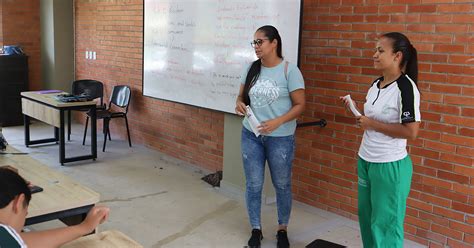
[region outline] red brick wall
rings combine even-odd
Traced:
[[[450,1],[392,0],[393,4],[384,4],[388,1],[369,0],[315,1],[305,0],[303,15],[304,19],[302,37],[301,68],[306,80],[308,103],[303,120],[327,119],[328,125],[324,128],[305,128],[297,132],[297,153],[294,169],[294,191],[296,200],[355,219],[357,212],[357,189],[356,156],[362,133],[354,124],[354,120],[339,103],[337,97],[349,93],[361,104],[370,83],[376,76],[371,59],[376,35],[387,31],[403,31],[412,40],[419,52],[420,70],[420,87],[422,91],[422,128],[419,139],[409,143],[415,170],[407,212],[406,225],[407,237],[423,244],[438,248],[445,244],[472,246],[474,242],[474,169],[473,165],[474,129],[474,79],[473,60],[474,48],[473,3],[454,3]],[[142,74],[143,0],[76,0],[76,78],[96,78],[106,83],[108,95],[113,85],[126,84],[132,86],[133,94],[130,117],[133,142],[147,145],[171,155],[211,170],[221,169],[223,158],[223,113],[142,96]],[[85,50],[97,52],[97,60],[84,60]],[[125,134],[123,124],[112,126],[114,133]]]
[[[20,45],[29,57],[29,88],[33,90],[42,89],[40,55],[40,5],[38,0],[3,0],[2,14],[3,34],[3,41],[4,45]]]
[[[196,164],[212,171],[222,169],[223,159],[223,129],[224,115],[219,112],[181,104],[145,97],[142,94],[143,13],[143,0],[124,0],[106,1],[76,0],[75,4],[76,52],[76,79],[90,78],[99,80],[105,83],[107,87],[106,91],[109,96],[114,85],[129,85],[132,89],[132,98],[129,121],[132,134],[132,143],[141,143],[183,160]],[[111,122],[113,131],[118,129],[124,138],[126,133],[123,124],[119,120]],[[85,51],[97,51],[97,60],[85,60]]]
[[[382,1],[372,0],[349,0],[335,1],[321,0],[316,1],[305,1],[304,10],[301,58],[301,66],[306,81],[308,101],[305,119],[324,118],[329,121],[327,127],[302,130],[298,131],[298,144],[294,173],[295,198],[300,201],[355,219],[357,214],[357,187],[356,158],[362,132],[354,126],[354,120],[338,101],[337,97],[350,93],[362,106],[369,84],[379,75],[373,68],[372,56],[375,45],[374,37],[384,32],[397,31],[405,33],[419,51],[419,86],[422,92],[422,128],[418,139],[410,143],[409,151],[414,162],[414,172],[405,225],[408,238],[432,247],[439,247],[446,244],[470,247],[474,246],[474,160],[474,3],[470,1],[445,1],[405,0]]]

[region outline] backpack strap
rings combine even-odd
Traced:
[[[285,61],[285,67],[284,70],[285,78],[288,82],[288,68],[289,62],[287,61]]]

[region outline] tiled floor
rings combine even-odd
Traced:
[[[224,192],[207,184],[200,179],[206,172],[189,164],[139,145],[129,148],[126,141],[115,139],[107,143],[106,153],[99,151],[97,161],[78,162],[61,166],[58,161],[58,145],[49,145],[26,148],[24,144],[23,127],[9,127],[3,129],[3,133],[12,146],[22,151],[28,152],[31,156],[45,164],[71,177],[101,194],[101,204],[109,206],[111,210],[110,220],[101,226],[101,230],[117,229],[126,234],[146,247],[182,248],[187,247],[201,248],[214,247],[231,247],[242,248],[246,243],[250,232],[243,200],[241,196]],[[342,217],[319,209],[295,202],[289,229],[289,236],[292,247],[301,248],[316,239],[323,239],[350,247],[362,247],[357,222]],[[262,206],[263,231],[264,237],[262,248],[276,247],[275,233],[276,227],[276,206],[272,204]],[[73,136],[66,148],[66,154],[78,155],[87,153],[91,147],[81,145],[82,137],[82,126],[74,125]],[[52,135],[52,128],[35,122],[32,126],[32,138],[45,138]],[[35,225],[29,228],[35,230],[62,225],[57,221]],[[424,247],[407,240],[404,247]],[[101,137],[99,137],[98,146],[102,145]]]

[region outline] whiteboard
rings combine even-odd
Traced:
[[[272,25],[277,28],[282,38],[282,49],[285,60],[297,64],[299,51],[301,0],[145,0],[144,8],[143,95],[231,113],[234,113],[235,101],[239,90],[242,73],[249,64],[257,58],[250,43],[257,28],[266,25]]]

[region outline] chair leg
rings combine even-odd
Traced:
[[[105,149],[107,140],[107,136],[109,132],[109,120],[111,119],[105,118],[103,120],[104,135],[103,152],[105,152]]]
[[[132,146],[131,144],[131,140],[130,135],[128,121],[127,116],[123,117],[125,118],[125,120],[127,131],[128,139],[130,148]]]
[[[102,130],[103,134],[106,134],[106,118],[104,118],[103,121],[103,126]],[[107,137],[106,135],[105,137]]]
[[[106,119],[103,119],[103,133],[106,140],[107,138],[108,137],[111,142],[110,130],[109,125],[110,118],[107,122],[106,124]],[[107,124],[107,128],[106,126]]]
[[[90,116],[86,116],[86,121],[85,128],[84,132],[82,145],[85,145],[85,143],[87,132],[89,117]]]
[[[68,141],[70,141],[71,131],[71,110],[68,110]]]

